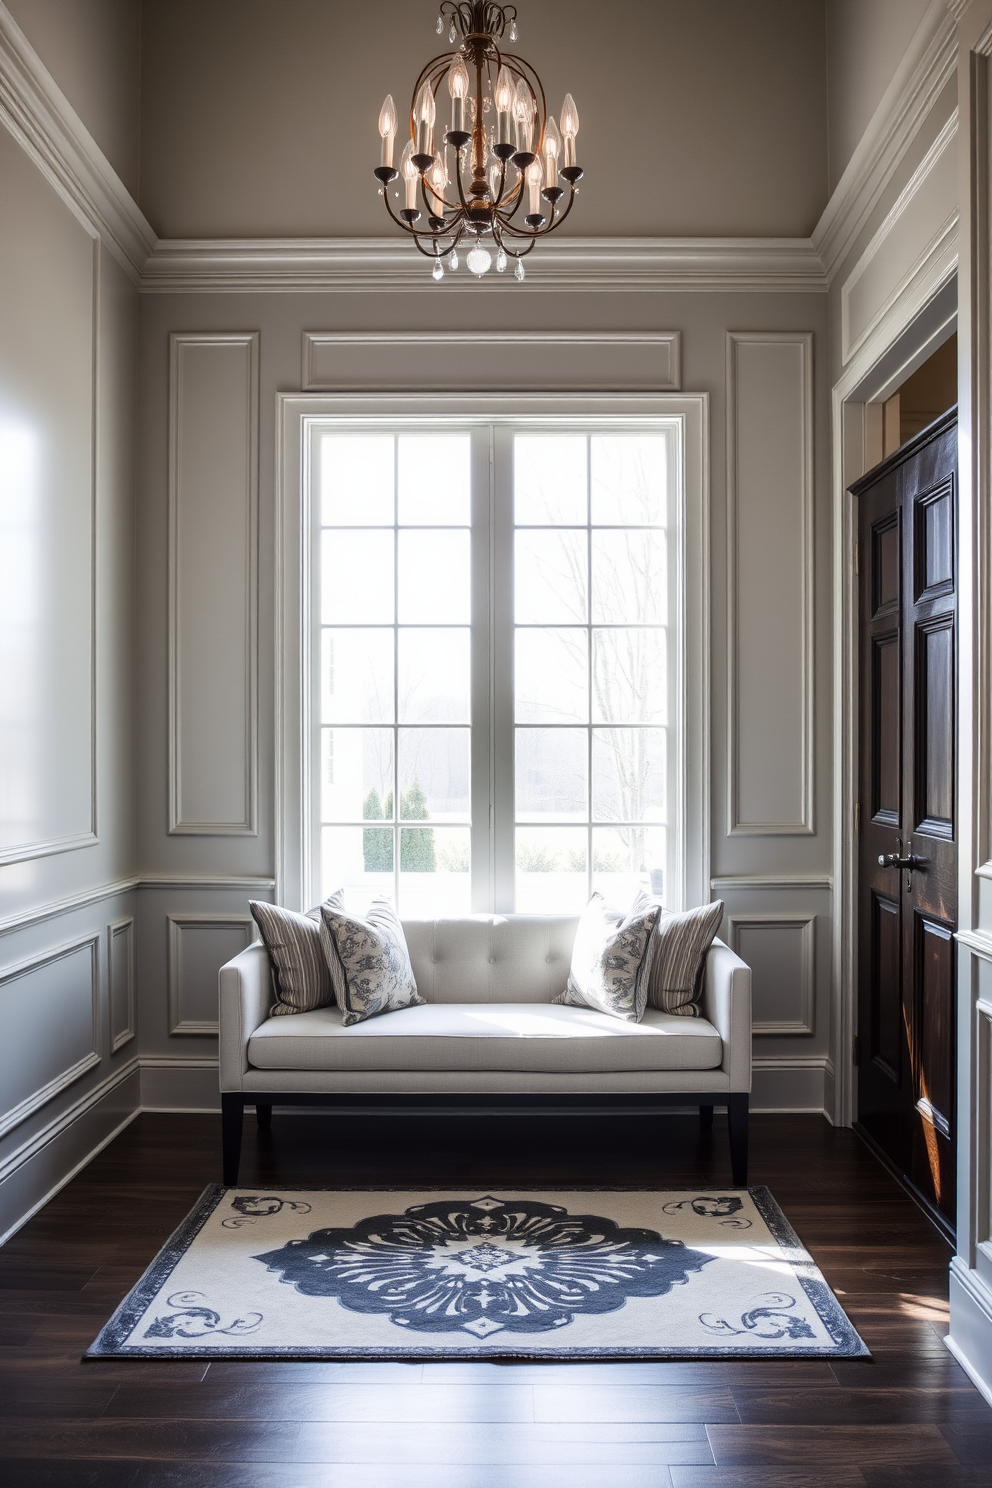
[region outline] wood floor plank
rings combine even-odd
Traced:
[[[707,1388],[699,1386],[689,1388],[634,1386],[545,1387],[536,1385],[533,1394],[534,1419],[538,1421],[568,1423],[591,1422],[694,1422],[721,1423],[736,1422],[740,1419],[733,1394],[728,1387]]]
[[[707,1429],[718,1466],[807,1465],[812,1462],[821,1467],[840,1465],[862,1466],[867,1463],[889,1466],[926,1463],[935,1468],[956,1465],[959,1460],[938,1427],[931,1425],[908,1425],[832,1426],[777,1424],[773,1425],[713,1426]]]
[[[814,1117],[755,1117],[752,1123],[752,1178],[770,1187],[874,1353],[869,1361],[763,1359],[599,1364],[389,1363],[119,1360],[79,1362],[84,1349],[208,1184],[218,1181],[219,1120],[209,1115],[141,1115],[0,1251],[0,1483],[11,1488],[415,1488],[759,1488],[991,1488],[992,1413],[945,1348],[948,1248],[855,1136]],[[691,1117],[631,1121],[382,1119],[341,1122],[309,1114],[277,1119],[265,1140],[246,1122],[243,1187],[426,1185],[481,1188],[710,1186],[727,1182],[722,1117],[708,1145]]]

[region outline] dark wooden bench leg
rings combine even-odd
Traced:
[[[225,1186],[232,1187],[237,1185],[241,1150],[244,1106],[244,1096],[240,1093],[222,1093],[222,1138],[223,1160],[223,1182]]]
[[[746,1187],[748,1179],[748,1145],[749,1095],[745,1093],[730,1093],[728,1097],[728,1118],[733,1184],[738,1187]]]
[[[700,1128],[702,1132],[708,1132],[712,1131],[714,1118],[714,1106],[711,1104],[701,1104],[699,1110]]]
[[[257,1102],[255,1107],[257,1127],[259,1131],[267,1131],[271,1128],[272,1114],[272,1102]]]

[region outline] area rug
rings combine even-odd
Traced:
[[[263,1358],[378,1360],[530,1359],[581,1360],[756,1357],[867,1357],[867,1349],[768,1190],[392,1191],[312,1190],[268,1191],[209,1188],[87,1351],[86,1358]]]

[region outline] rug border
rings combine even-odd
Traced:
[[[82,1356],[82,1363],[108,1359],[171,1359],[261,1362],[453,1362],[477,1363],[496,1362],[547,1363],[674,1362],[692,1360],[751,1363],[761,1359],[816,1358],[872,1358],[871,1353],[767,1186],[740,1187],[724,1185],[726,1192],[747,1192],[776,1242],[793,1250],[789,1259],[798,1281],[833,1340],[833,1349],[795,1345],[785,1349],[768,1348],[745,1353],[736,1347],[716,1345],[678,1349],[613,1348],[607,1350],[530,1348],[523,1352],[510,1348],[446,1353],[436,1348],[369,1348],[358,1351],[330,1350],[326,1346],[256,1349],[243,1345],[233,1353],[214,1348],[201,1352],[164,1346],[126,1347],[125,1342],[167,1276],[184,1255],[227,1193],[240,1191],[241,1186],[208,1185]],[[459,1186],[439,1185],[337,1186],[251,1186],[267,1193],[459,1193]],[[722,1186],[698,1184],[690,1188],[547,1186],[531,1187],[499,1184],[485,1191],[525,1193],[711,1193]]]

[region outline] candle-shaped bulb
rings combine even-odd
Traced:
[[[413,163],[414,146],[412,140],[408,140],[401,155],[400,166],[400,172],[406,182],[415,184],[418,178],[417,166]]]
[[[494,102],[498,113],[510,113],[513,108],[515,93],[515,87],[512,76],[507,67],[503,65],[499,69],[494,95]]]
[[[427,181],[434,199],[434,215],[444,218],[444,196],[448,183],[448,172],[440,154],[435,160],[427,175]]]
[[[470,83],[468,71],[460,54],[448,73],[448,89],[452,99],[464,100],[468,95]]]
[[[399,170],[405,184],[405,210],[416,210],[416,197],[419,174],[416,166],[413,161],[414,145],[412,140],[408,140],[401,155]]]
[[[499,198],[502,178],[502,172],[498,160],[492,160],[488,168],[487,178],[490,196],[491,200],[495,203]]]
[[[571,94],[565,94],[561,116],[561,129],[564,145],[564,159],[563,163],[566,168],[574,167],[576,163],[575,138],[579,128],[579,121],[578,112]]]
[[[559,157],[561,145],[561,140],[557,126],[553,118],[549,116],[546,124],[542,149],[545,158],[556,163]]]
[[[518,82],[516,87],[513,104],[513,112],[515,120],[521,124],[529,125],[533,117],[535,106],[533,93],[522,77]]]
[[[527,167],[524,173],[528,189],[528,214],[536,217],[541,215],[540,202],[540,194],[543,181],[543,170],[539,156]]]
[[[433,90],[428,79],[423,85],[418,96],[415,108],[415,115],[418,121],[426,125],[429,129],[433,129],[436,117],[436,108]]]
[[[398,118],[392,95],[387,95],[380,111],[378,125],[380,136],[384,140],[391,136],[395,136],[398,128]]]

